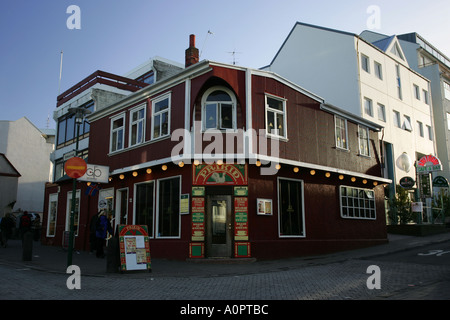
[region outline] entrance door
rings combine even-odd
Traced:
[[[206,253],[208,257],[231,257],[232,247],[232,224],[231,196],[208,195],[207,198],[207,234]]]

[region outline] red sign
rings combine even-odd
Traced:
[[[212,164],[208,165],[202,164],[203,165],[193,166],[193,184],[196,185],[247,185],[248,181],[247,176],[247,169],[246,165],[234,164]]]
[[[87,170],[87,166],[86,162],[82,159],[78,157],[73,157],[69,159],[65,163],[64,167],[66,174],[70,177],[76,179],[81,177],[85,174]]]

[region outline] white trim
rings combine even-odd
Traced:
[[[344,185],[339,185],[339,191],[340,217],[344,219],[368,220],[376,220],[377,218],[377,212],[375,194],[374,190],[365,188],[361,188],[352,186]],[[352,216],[354,217],[348,216],[344,216],[342,211],[343,207],[342,202],[342,188],[349,188],[359,190],[361,190],[374,193],[373,194],[373,203],[374,207],[373,209],[375,216],[374,218],[370,218],[358,216],[358,217]],[[348,202],[346,206],[347,208],[351,207],[351,208],[355,209],[356,206],[359,210],[360,209],[359,202],[357,206],[353,205],[349,207]],[[372,209],[370,208],[366,208],[371,211]],[[359,196],[357,199],[360,200]],[[348,198],[348,195],[345,197]]]
[[[209,88],[208,88],[202,96],[201,103],[201,114],[202,128],[202,132],[209,130],[215,130],[218,132],[223,132],[226,130],[237,130],[237,100],[234,93],[229,89],[223,86],[214,86]],[[231,103],[223,103],[232,105],[232,128],[220,128],[221,118],[221,107],[219,107],[219,101],[213,101],[209,104],[216,104],[216,128],[206,128],[206,118],[205,120],[206,111],[207,99],[209,95],[216,91],[224,91],[231,99]]]
[[[348,131],[347,119],[338,115],[335,114],[334,116],[335,128],[335,144],[336,148],[340,150],[349,151]],[[336,132],[337,126],[337,118],[344,121],[345,131],[345,141],[346,146],[344,147],[339,146],[337,142],[337,136]]]
[[[277,191],[278,213],[277,211],[278,219],[278,238],[286,239],[287,238],[306,238],[306,225],[305,216],[304,195],[304,181],[300,179],[287,178],[283,177],[277,177]],[[281,222],[281,212],[280,203],[281,205],[280,196],[280,187],[279,189],[280,180],[284,180],[291,181],[300,182],[301,186],[301,198],[302,220],[302,235],[290,235],[284,236],[280,234]]]
[[[151,140],[155,140],[170,136],[171,134],[171,92],[168,92],[168,93],[161,95],[156,98],[152,100],[152,106],[151,127]],[[161,118],[160,121],[160,134],[158,137],[154,137],[155,124],[154,120],[155,116],[161,115],[165,113],[168,112],[167,116],[168,126],[167,130],[167,134],[162,135],[162,133]],[[163,111],[159,111],[155,113],[155,104],[162,101],[168,99],[168,103],[167,112],[165,108]]]
[[[160,236],[159,233],[159,204],[160,206],[159,199],[160,185],[160,181],[164,180],[168,180],[172,179],[179,178],[179,199],[182,193],[182,175],[175,175],[177,176],[173,176],[157,179],[156,202],[155,217],[156,215],[155,224],[155,238],[160,239],[181,239],[181,216],[182,215],[178,214],[179,221],[178,236]],[[177,209],[178,213],[179,211],[179,206]]]
[[[136,202],[137,197],[136,196],[137,190],[136,185],[148,184],[152,183],[153,185],[153,211],[152,230],[148,230],[150,239],[154,239],[155,237],[155,217],[156,213],[155,209],[156,205],[155,200],[156,202],[156,184],[154,178],[153,180],[149,180],[136,183],[133,184],[133,216],[132,218],[133,224],[136,224],[136,206],[137,200]]]
[[[288,130],[287,125],[287,99],[282,97],[277,96],[266,92],[265,95],[265,131],[266,135],[271,138],[282,139],[288,140],[287,134]],[[267,115],[268,111],[274,113],[274,121],[275,131],[276,129],[277,119],[276,115],[278,114],[282,114],[283,115],[283,119],[284,135],[269,133],[268,119]],[[282,104],[283,109],[281,112],[280,110],[269,107],[268,103],[267,98],[270,98],[274,100],[280,101]]]
[[[145,102],[139,105],[129,109],[129,136],[128,147],[134,147],[139,145],[143,143],[145,143],[146,123],[147,121],[146,117],[147,113],[147,103]],[[144,114],[142,119],[137,119],[136,124],[140,122],[142,122],[142,141],[134,144],[133,145],[131,140],[132,138],[132,133],[133,119],[132,114],[141,110],[142,109],[144,110]]]
[[[110,153],[114,153],[122,150],[125,149],[125,140],[126,120],[126,114],[125,112],[121,112],[121,113],[115,116],[110,118],[110,140],[109,151]],[[113,129],[113,122],[122,118],[123,120],[122,141],[123,145],[122,148],[114,150],[115,151],[112,150],[113,144],[113,135],[114,131],[119,131],[119,129]]]
[[[46,237],[52,237],[52,238],[56,236],[57,217],[58,215],[58,201],[59,203],[58,197],[58,193],[51,193],[53,194],[49,194],[48,208],[47,215],[47,224]],[[55,215],[55,219],[54,224],[55,222],[54,229],[54,233],[53,235],[49,235],[50,223],[50,216],[51,204],[52,202],[56,202],[56,206],[55,211],[56,209]]]

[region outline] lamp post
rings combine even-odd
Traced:
[[[75,211],[76,191],[76,185],[77,179],[73,177],[73,182],[72,199],[70,216],[69,229],[69,242],[67,262],[67,266],[72,265],[73,245],[74,237],[74,215]],[[85,115],[91,114],[91,111],[85,108],[78,107],[76,108],[69,108],[69,114],[73,115],[75,116],[76,132],[76,139],[75,154],[75,158],[78,154],[79,140],[79,128],[83,121]]]

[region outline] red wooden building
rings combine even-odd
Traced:
[[[273,73],[196,59],[193,37],[186,53],[186,68],[172,76],[150,85],[91,115],[88,163],[109,167],[110,179],[95,196],[85,195],[86,183],[78,182],[80,193],[76,247],[87,250],[90,218],[97,213],[100,203],[111,211],[114,224],[139,224],[148,226],[152,256],[177,259],[218,257],[267,259],[325,253],[379,244],[387,242],[383,184],[390,182],[381,177],[381,158],[377,125],[327,104],[319,97]],[[72,183],[47,187],[46,198],[57,189],[63,194],[71,190]],[[66,201],[62,198],[58,205],[64,208]]]

